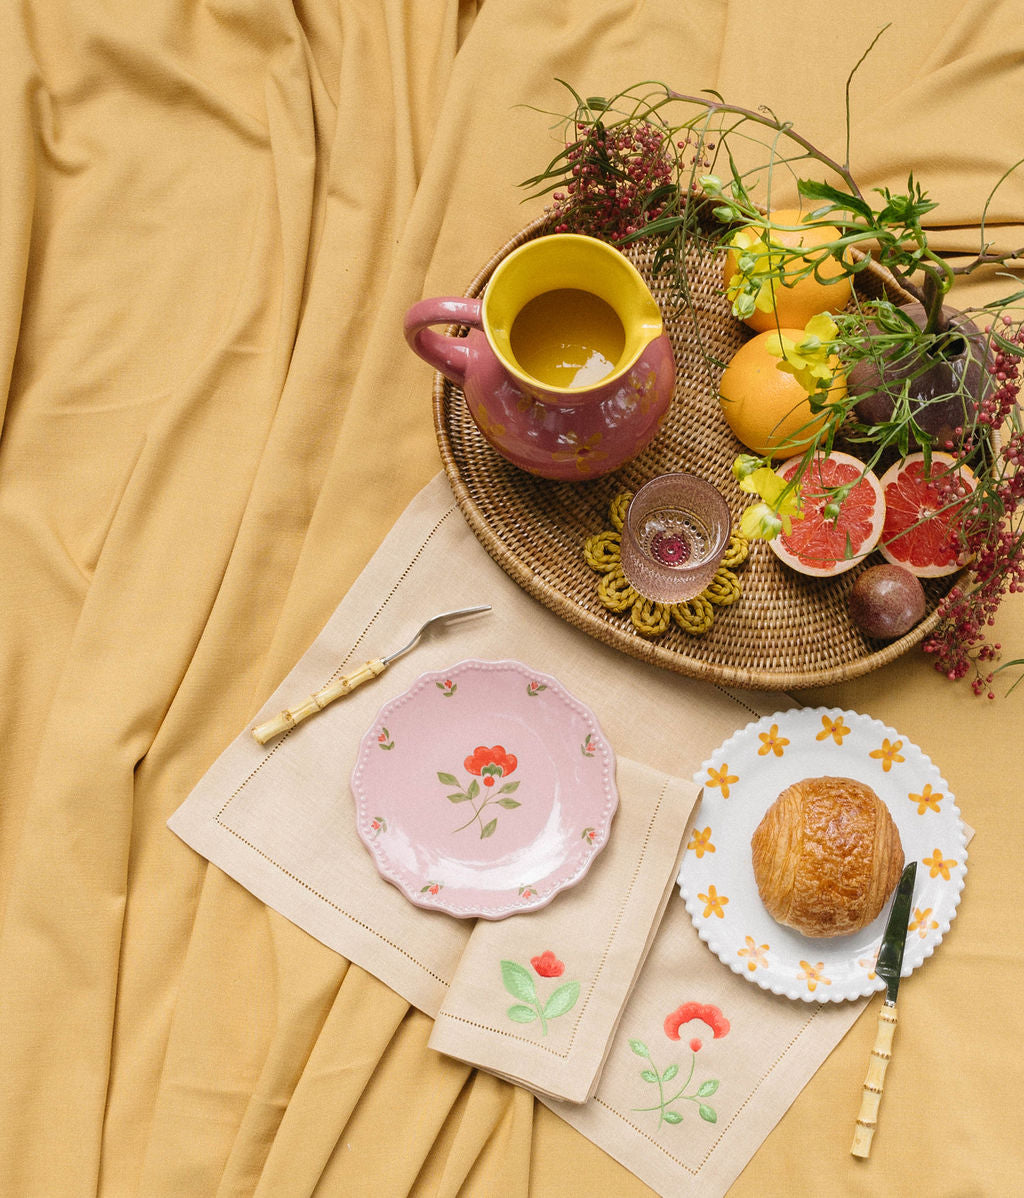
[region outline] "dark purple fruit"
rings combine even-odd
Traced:
[[[900,566],[885,564],[868,568],[856,580],[849,596],[848,607],[851,620],[870,638],[882,640],[891,640],[903,635],[916,625],[925,614],[926,603],[923,588],[918,578]]]
[[[928,359],[919,349],[898,357],[893,350],[884,362],[866,359],[855,364],[848,373],[848,392],[856,401],[854,409],[859,420],[866,424],[880,424],[890,420],[894,409],[894,396],[902,393],[903,380],[908,379],[914,420],[935,439],[939,448],[945,448],[947,442],[958,444],[957,428],[971,427],[975,412],[989,381],[985,338],[975,324],[962,314],[952,309],[943,309],[943,313],[955,335],[944,356]],[[902,305],[901,310],[921,329],[925,323],[925,309],[919,302]],[[911,448],[918,447],[912,439]]]

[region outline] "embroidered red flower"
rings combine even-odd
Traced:
[[[701,1004],[694,1002],[686,1002],[665,1018],[664,1026],[665,1033],[671,1039],[680,1040],[680,1028],[694,1020],[700,1020],[710,1028],[715,1039],[725,1036],[730,1029],[730,1024],[718,1007],[710,1004]]]
[[[547,950],[540,955],[531,958],[531,964],[540,977],[560,977],[564,972],[565,966],[563,962],[557,958],[551,950]]]
[[[506,777],[516,769],[517,759],[513,754],[507,753],[502,745],[492,747],[478,746],[472,755],[465,759],[464,768],[471,774],[481,777],[484,785],[490,787],[494,785],[497,778]]]

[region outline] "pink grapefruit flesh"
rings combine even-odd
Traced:
[[[793,520],[791,533],[778,535],[768,543],[779,558],[796,571],[810,576],[825,577],[837,575],[855,567],[877,544],[883,528],[885,505],[880,481],[864,464],[848,454],[835,451],[813,460],[800,483],[803,518]],[[833,500],[832,488],[853,484],[834,521],[826,517],[824,510]],[[783,463],[776,472],[787,481],[795,475],[802,459],[796,456]]]
[[[949,453],[932,452],[930,472],[926,472],[924,454],[912,454],[886,471],[881,480],[886,508],[886,515],[879,546],[882,555],[891,563],[902,567],[918,577],[939,577],[955,573],[964,566],[956,523],[966,499],[958,501],[951,484],[974,490],[974,476],[966,466],[960,466],[954,475],[949,474],[956,461]]]

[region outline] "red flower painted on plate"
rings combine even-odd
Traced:
[[[563,962],[557,958],[551,950],[547,950],[538,956],[531,958],[531,965],[540,977],[560,977],[564,972],[565,966]]]
[[[481,777],[484,785],[490,787],[494,785],[497,778],[506,777],[514,771],[518,763],[517,759],[512,753],[507,753],[502,745],[492,747],[478,746],[472,754],[464,760],[464,768],[471,774]]]
[[[664,1026],[665,1033],[670,1039],[679,1040],[681,1027],[695,1020],[699,1020],[710,1028],[715,1039],[725,1036],[730,1029],[730,1024],[718,1007],[711,1004],[702,1004],[695,1002],[686,1002],[665,1018]]]

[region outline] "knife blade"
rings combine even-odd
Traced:
[[[896,1003],[900,980],[906,939],[916,878],[917,862],[912,860],[905,868],[897,885],[876,962],[875,973],[886,982],[886,997],[880,1010],[875,1043],[871,1053],[851,1150],[852,1156],[868,1158],[877,1122],[886,1071],[890,1059],[897,1020]]]

